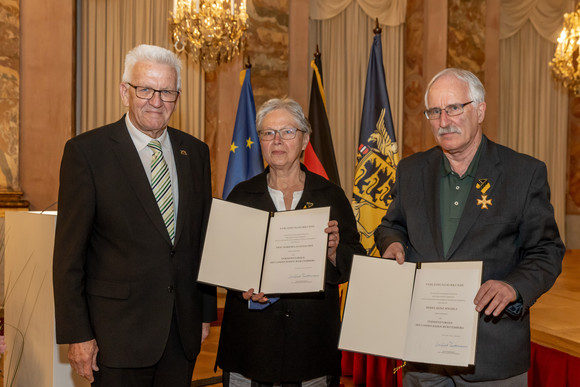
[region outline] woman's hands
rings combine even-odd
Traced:
[[[264,292],[261,292],[257,294],[254,294],[254,290],[255,289],[251,288],[247,291],[242,293],[242,297],[246,300],[250,300],[254,302],[264,303],[268,302],[268,298],[266,297],[265,296]]]
[[[327,259],[336,267],[336,251],[339,244],[339,232],[338,221],[334,220],[328,221],[328,227],[324,231],[329,234],[328,239]]]

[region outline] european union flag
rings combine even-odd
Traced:
[[[232,141],[230,147],[230,151],[228,165],[222,197],[225,199],[236,185],[241,182],[247,180],[263,171],[264,167],[260,146],[255,124],[256,112],[252,88],[250,80],[250,69],[246,69],[240,73],[240,81],[243,77],[243,82],[238,107]]]
[[[396,168],[399,158],[384,71],[380,33],[380,28],[374,37],[368,66],[358,150],[353,192],[353,207],[361,236],[361,242],[367,250],[368,255],[380,256],[374,243],[373,234],[386,212],[391,200],[389,194],[394,184],[396,175]]]

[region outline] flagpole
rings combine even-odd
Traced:
[[[378,18],[376,18],[375,21],[375,28],[373,30],[374,34],[377,35],[382,33],[382,28],[380,28]]]

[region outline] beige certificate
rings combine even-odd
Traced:
[[[319,292],[324,290],[324,279],[327,244],[327,235],[324,231],[328,224],[330,213],[330,207],[278,212],[268,212],[213,198],[198,278],[200,282],[242,291],[252,288],[257,292],[263,291],[267,294]]]
[[[354,256],[352,269],[347,296],[339,345],[341,349],[419,362],[460,366],[474,365],[478,316],[473,301],[481,283],[482,261],[456,262],[405,263],[401,266],[393,260],[372,257]]]
[[[467,366],[475,363],[475,350],[478,315],[473,301],[481,284],[482,261],[470,262],[441,262],[423,263],[416,273],[407,334],[405,354],[404,358],[418,362],[460,366]]]

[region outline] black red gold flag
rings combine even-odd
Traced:
[[[312,128],[312,132],[309,143],[305,151],[304,158],[304,163],[309,170],[324,177],[340,186],[340,181],[336,161],[330,128],[327,115],[325,94],[323,88],[322,69],[320,55],[317,53],[311,63],[313,70],[311,93],[308,118]]]

